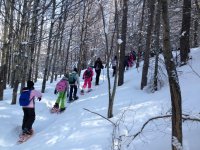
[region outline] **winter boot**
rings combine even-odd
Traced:
[[[79,97],[78,96],[74,96],[74,100],[77,100]]]
[[[60,108],[60,112],[63,112],[65,109],[66,108]]]
[[[59,104],[57,103],[55,103],[53,107],[55,108],[59,108]]]

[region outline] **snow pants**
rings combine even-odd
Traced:
[[[91,85],[92,77],[85,79],[84,80],[83,88],[84,90],[87,86],[88,84],[88,89],[91,89]]]
[[[57,102],[60,107],[58,108],[65,108],[66,94],[66,92],[59,92],[58,99],[57,97],[56,104]]]
[[[35,108],[27,108],[23,107],[24,116],[23,117],[22,130],[27,129],[27,130],[31,130],[32,128],[32,126],[35,120]]]

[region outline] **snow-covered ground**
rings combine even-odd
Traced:
[[[0,150],[57,150],[110,150],[112,143],[112,135],[113,127],[111,123],[99,116],[82,109],[85,108],[107,117],[108,101],[108,97],[107,82],[105,74],[107,70],[103,70],[101,74],[100,86],[93,86],[93,91],[82,96],[78,94],[79,98],[78,100],[70,104],[66,102],[66,111],[61,114],[52,114],[48,111],[54,103],[57,97],[54,92],[56,81],[53,84],[47,83],[46,91],[43,95],[42,101],[36,101],[36,119],[33,126],[35,133],[31,139],[25,143],[18,145],[17,141],[21,126],[23,115],[22,108],[18,105],[10,105],[12,96],[12,89],[9,88],[5,90],[4,100],[0,102]],[[166,84],[159,92],[151,93],[146,90],[140,90],[140,86],[142,67],[138,68],[140,69],[132,68],[125,72],[125,82],[123,86],[117,87],[116,97],[114,103],[114,116],[111,120],[116,123],[120,117],[122,117],[118,134],[123,135],[133,135],[138,132],[145,121],[152,117],[165,114],[170,112],[170,106],[171,102],[168,84]],[[182,97],[183,113],[189,114],[200,118],[199,112],[200,104],[199,94],[200,90],[200,78],[196,73],[200,74],[200,48],[196,48],[191,51],[192,58],[189,62],[190,66],[189,65],[178,68]],[[148,124],[140,135],[133,141],[129,147],[123,146],[122,150],[167,150],[171,149],[171,124],[170,119],[159,119]],[[183,136],[184,150],[200,150],[200,145],[199,141],[200,133],[200,123],[184,121],[183,126]],[[35,84],[35,89],[41,90],[42,79]],[[130,138],[123,138],[122,145],[130,143]],[[94,83],[95,78],[93,78]],[[113,77],[111,81],[113,82]]]

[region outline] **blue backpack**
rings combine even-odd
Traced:
[[[19,102],[20,106],[28,106],[31,100],[30,99],[31,90],[23,90],[21,94],[20,93]]]

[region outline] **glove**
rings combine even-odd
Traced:
[[[41,97],[38,97],[38,100],[41,101]]]
[[[57,94],[57,90],[55,88],[54,94]]]

